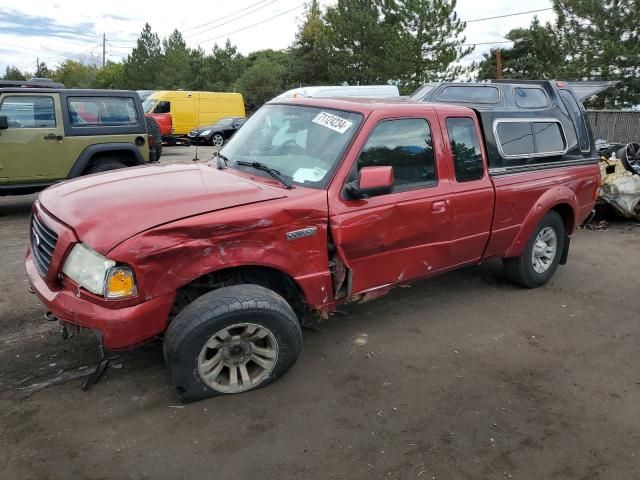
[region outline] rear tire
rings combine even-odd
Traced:
[[[290,306],[281,296],[270,290],[257,285],[246,284],[224,287],[204,294],[185,307],[170,324],[166,332],[164,350],[166,362],[170,370],[171,382],[175,385],[178,398],[185,403],[223,394],[239,393],[264,387],[283,375],[296,362],[301,346],[301,328],[298,319]]]
[[[503,259],[504,270],[508,279],[515,283],[528,288],[537,288],[547,283],[553,275],[558,265],[564,249],[565,235],[565,226],[561,217],[556,211],[550,211],[540,221],[527,243],[523,252],[519,257],[507,258]]]
[[[85,174],[91,174],[103,172],[116,169],[125,168],[127,165],[120,161],[112,159],[103,159],[105,160],[96,161],[86,170]]]

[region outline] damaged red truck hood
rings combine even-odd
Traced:
[[[105,255],[119,243],[145,230],[176,220],[200,214],[284,197],[285,193],[262,183],[255,182],[204,164],[186,165],[159,165],[125,169],[83,177],[48,188],[41,193],[39,198],[41,206],[55,217],[72,228],[80,240],[97,251]]]

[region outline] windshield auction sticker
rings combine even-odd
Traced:
[[[331,114],[326,112],[320,112],[312,121],[317,124],[318,124],[335,131],[341,134],[343,134],[352,126],[353,122],[347,120],[336,115]]]

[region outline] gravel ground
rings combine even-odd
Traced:
[[[96,364],[96,342],[87,335],[63,341],[55,324],[44,322],[38,300],[28,292],[22,267],[32,196],[0,198],[0,245],[2,254],[0,320],[0,479],[157,479],[244,478],[365,479],[640,479],[640,335],[638,282],[640,229],[636,223],[612,222],[607,231],[579,231],[574,237],[568,265],[560,268],[549,286],[527,291],[503,281],[498,262],[470,268],[400,289],[372,303],[349,306],[313,331],[305,330],[302,355],[291,371],[274,385],[255,392],[180,405],[170,390],[159,344],[151,344],[123,355],[121,368],[112,368],[88,393],[80,390],[86,374]],[[166,147],[162,161],[192,161],[193,147]],[[208,158],[212,149],[200,148],[199,157]]]

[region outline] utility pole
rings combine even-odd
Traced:
[[[496,53],[496,78],[499,79],[503,79],[502,65],[501,50],[497,48]]]
[[[106,64],[105,59],[106,61],[106,35],[107,34],[103,33],[103,40],[102,63],[102,68],[104,69]]]
[[[36,69],[34,73],[34,77],[37,77],[37,73],[39,69],[39,57],[37,57],[36,62]]]

